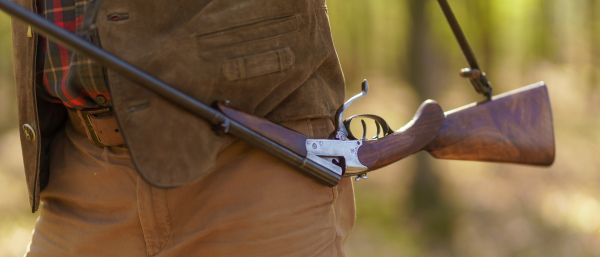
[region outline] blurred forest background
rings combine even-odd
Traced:
[[[356,226],[345,247],[348,256],[471,256],[484,257],[507,256],[600,256],[600,119],[597,115],[600,105],[600,49],[600,2],[596,0],[450,0],[451,5],[484,70],[492,83],[497,94],[543,80],[547,83],[553,108],[557,154],[553,167],[544,168],[459,161],[436,160],[424,153],[417,154],[389,167],[369,174],[370,179],[355,183],[357,210]],[[334,39],[346,78],[347,98],[359,92],[361,79],[368,78],[370,83],[369,95],[353,104],[346,114],[373,113],[386,118],[395,131],[409,121],[421,102],[427,99],[436,99],[446,111],[481,99],[468,82],[457,75],[467,64],[436,1],[432,0],[327,0]],[[0,13],[0,193],[0,256],[21,256],[26,248],[37,214],[30,214],[21,161],[11,55],[10,21],[6,14]]]

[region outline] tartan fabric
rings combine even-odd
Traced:
[[[43,47],[44,62],[42,83],[38,85],[51,96],[55,102],[61,102],[69,108],[95,108],[105,106],[110,106],[110,97],[106,83],[104,68],[100,65],[83,56],[79,55],[63,46],[40,36],[39,47]],[[75,33],[98,45],[96,31],[83,31],[82,25],[88,0],[37,0],[39,13],[58,26]]]

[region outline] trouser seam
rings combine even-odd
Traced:
[[[146,247],[146,256],[154,256],[158,254],[163,250],[172,237],[169,211],[167,206],[166,191],[162,189],[154,190],[156,189],[149,185],[138,176],[137,204],[138,208],[138,214]]]
[[[337,214],[336,210],[335,205],[338,199],[339,194],[338,190],[338,186],[336,186],[332,188],[331,187],[333,198],[330,204],[330,207],[332,211],[333,219],[333,233],[334,233],[333,237],[332,246],[334,249],[336,256],[339,256],[339,252],[336,244],[338,239],[337,222],[338,222],[337,218]]]

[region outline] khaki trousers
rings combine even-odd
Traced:
[[[353,189],[349,178],[342,179],[337,187],[331,188],[324,186],[265,153],[238,140],[220,154],[216,169],[200,180],[182,187],[167,189],[153,187],[139,177],[125,148],[110,147],[102,148],[95,146],[68,126],[52,144],[50,182],[41,195],[42,201],[41,212],[26,256],[268,256],[344,256],[342,245],[353,226],[355,217]],[[332,121],[325,119],[288,121],[284,125],[314,138],[325,138],[333,129]],[[165,145],[165,151],[172,151]]]

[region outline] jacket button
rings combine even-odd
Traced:
[[[105,104],[107,100],[106,99],[103,95],[98,95],[95,99],[97,103],[101,105]]]
[[[28,141],[34,141],[35,139],[35,132],[32,126],[28,124],[24,124],[22,127],[23,133]]]

